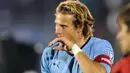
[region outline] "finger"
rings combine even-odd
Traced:
[[[59,40],[60,39],[56,38],[54,40],[48,43],[48,46],[51,46],[55,43],[59,41]]]
[[[59,41],[63,42],[65,44],[69,44],[71,42],[69,40],[64,37],[60,37],[62,38],[59,38]]]
[[[72,48],[72,47],[74,43],[69,41],[69,40],[64,37],[60,37],[62,38],[59,38],[59,41],[63,42],[66,46],[67,44],[67,48]]]
[[[55,47],[52,49],[57,50],[64,50],[64,48],[60,46],[61,47]]]
[[[64,49],[66,52],[67,50],[67,46],[65,44]]]
[[[64,47],[65,51],[69,52],[69,53],[73,54],[72,51],[68,50],[67,46],[65,45]]]

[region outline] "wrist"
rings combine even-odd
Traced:
[[[74,44],[71,50],[74,55],[76,55],[80,52],[82,52],[82,51],[77,44]]]

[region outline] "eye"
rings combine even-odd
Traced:
[[[68,26],[65,25],[59,25],[64,29]]]
[[[65,27],[65,25],[61,25],[61,27]]]

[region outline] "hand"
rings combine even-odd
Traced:
[[[50,46],[57,42],[62,42],[63,44],[59,46],[54,47],[53,49],[56,50],[61,50],[70,51],[68,52],[72,53],[70,52],[72,47],[73,47],[74,43],[70,41],[64,37],[59,37],[61,38],[56,38],[47,45]]]

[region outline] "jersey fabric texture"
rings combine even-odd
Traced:
[[[70,54],[65,51],[57,50],[53,50],[52,48],[54,47],[50,46],[52,47],[46,47],[44,50],[43,55],[42,53],[41,64],[41,72],[44,73],[82,73],[82,71],[74,55]],[[99,38],[93,37],[91,37],[81,48],[82,50],[90,59],[91,60],[99,62],[104,66],[107,72],[108,73],[110,73],[112,64],[113,64],[114,57],[113,54],[114,56],[113,50],[111,44],[107,41]]]
[[[112,71],[111,73],[130,73],[130,55],[129,55],[125,57],[118,62],[113,66]]]

